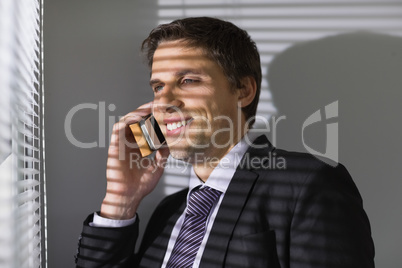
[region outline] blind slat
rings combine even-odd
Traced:
[[[16,198],[16,203],[19,205],[21,205],[27,202],[37,199],[40,195],[41,194],[37,191],[30,189],[26,191],[17,195]]]
[[[6,268],[29,267],[27,268],[46,267],[45,231],[44,233],[45,221],[44,215],[45,207],[43,160],[43,119],[41,118],[43,106],[42,69],[42,0],[26,0],[22,1],[6,0],[0,0],[0,7],[0,79],[0,151],[0,213],[1,217],[0,254],[0,266]]]

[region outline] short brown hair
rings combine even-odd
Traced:
[[[204,49],[207,56],[216,62],[221,67],[229,82],[237,88],[242,88],[241,79],[245,77],[250,76],[255,79],[257,86],[257,90],[254,100],[247,106],[242,109],[246,119],[249,120],[250,126],[254,123],[254,119],[258,104],[261,87],[261,71],[260,56],[255,43],[250,37],[248,33],[230,22],[210,17],[194,17],[190,18],[179,19],[167,24],[162,24],[153,29],[149,35],[143,42],[141,48],[146,54],[149,67],[152,67],[153,60],[153,56],[160,43],[167,41],[183,40],[190,46],[199,47]]]

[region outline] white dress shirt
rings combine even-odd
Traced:
[[[232,149],[232,150],[221,159],[217,167],[212,172],[205,183],[198,178],[193,169],[191,169],[189,184],[189,192],[190,193],[192,189],[200,185],[205,185],[220,191],[222,193],[216,205],[211,210],[211,212],[206,222],[206,232],[194,262],[193,267],[198,268],[207,241],[214,221],[226,191],[240,161],[247,150],[251,142],[258,136],[250,130]],[[113,220],[104,218],[95,213],[93,221],[90,225],[96,227],[123,227],[134,223],[136,217],[128,220]],[[172,231],[162,266],[162,268],[165,268],[174,246],[174,244],[178,235],[184,220],[186,211],[185,209],[177,221]],[[189,194],[187,196],[187,200],[188,202]]]

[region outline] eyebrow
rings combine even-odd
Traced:
[[[177,77],[184,76],[190,74],[203,75],[203,73],[198,70],[194,69],[183,69],[185,70],[180,70],[174,73],[174,76]],[[161,80],[157,78],[155,79],[151,79],[149,83],[150,85],[151,86],[160,83],[161,81]]]
[[[152,79],[152,81],[151,79],[149,83],[151,87],[156,84],[160,83],[160,80],[158,79]]]

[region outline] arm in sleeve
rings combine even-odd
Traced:
[[[309,175],[301,189],[294,211],[290,233],[290,267],[305,268],[320,267],[333,268],[337,267],[348,268],[374,268],[374,247],[368,218],[363,208],[362,200],[357,188],[346,169],[340,164],[335,168],[323,164],[319,170]]]
[[[116,228],[125,227],[134,224],[136,219],[136,214],[133,218],[125,220],[118,220],[110,219],[102,217],[96,212],[93,215],[93,221],[91,222],[89,222],[89,226],[96,227],[112,227]]]
[[[93,220],[93,215],[90,215],[84,222],[83,229],[79,240],[78,251],[76,257],[76,267],[94,268],[97,267],[117,267],[122,268],[129,267],[131,268],[136,267],[134,261],[134,256],[135,244],[138,237],[139,221],[137,217],[134,224],[119,228],[101,227],[94,227],[89,225]]]

